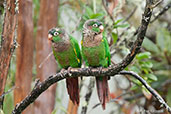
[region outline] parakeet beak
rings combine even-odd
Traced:
[[[104,28],[103,25],[101,25],[99,26],[100,32],[103,32]]]
[[[52,35],[50,34],[48,34],[48,40],[52,41]]]

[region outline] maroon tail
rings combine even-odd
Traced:
[[[79,90],[78,81],[78,77],[74,78],[67,78],[66,80],[67,90],[70,97],[70,98],[75,105],[75,102],[78,106],[79,104]]]
[[[108,102],[110,98],[109,94],[110,94],[108,86],[108,82],[106,81],[108,81],[108,77],[96,77],[96,80],[97,92],[100,102],[102,105],[103,109],[105,109],[106,102]]]

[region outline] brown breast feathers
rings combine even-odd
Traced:
[[[83,42],[83,46],[88,47],[94,47],[100,45],[102,39],[103,37],[101,32],[100,34],[93,36],[95,37],[89,36],[85,36]]]
[[[52,47],[53,46],[55,51],[58,52],[62,52],[66,50],[70,47],[70,42],[69,41],[65,42],[66,43],[62,42],[52,43]]]

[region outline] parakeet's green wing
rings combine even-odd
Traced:
[[[85,62],[86,66],[89,66],[87,58],[85,56],[81,50],[82,53],[83,54],[81,54],[83,59]],[[84,50],[83,41],[82,39],[81,41],[81,46],[82,50]]]
[[[108,42],[105,36],[103,36],[103,41],[105,45],[106,56],[105,54],[106,59],[108,62],[108,66],[111,65],[111,61],[110,50],[108,43]]]
[[[79,63],[79,67],[81,67],[82,61],[81,53],[80,48],[78,44],[78,41],[71,36],[70,35],[70,40],[74,48],[74,51],[76,55],[78,63]]]

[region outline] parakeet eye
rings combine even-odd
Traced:
[[[98,25],[97,24],[93,24],[93,27],[98,27]]]
[[[59,33],[57,32],[55,32],[54,35],[55,36],[59,35]]]

